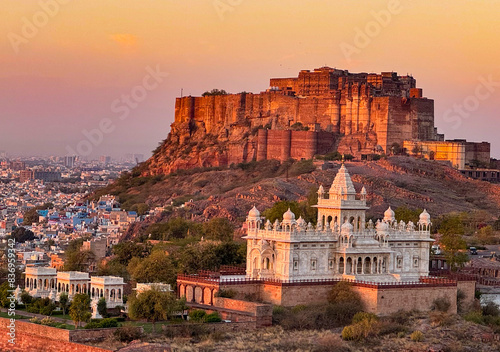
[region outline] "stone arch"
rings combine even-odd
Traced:
[[[69,284],[66,284],[66,288],[65,292],[69,293]],[[64,287],[64,284],[63,285]]]
[[[372,262],[371,264],[371,259],[370,257],[366,257],[364,260],[364,274],[371,274],[371,268]]]
[[[118,289],[117,296],[118,300],[121,300],[122,298],[122,296],[121,289]]]
[[[348,257],[346,263],[346,268],[345,273],[348,274],[352,274],[353,261],[351,257]]]
[[[95,289],[93,286],[91,289],[91,297],[94,298],[95,296]]]
[[[358,257],[356,265],[356,274],[362,274],[363,272],[362,273],[363,265],[362,258],[360,257]]]
[[[355,226],[356,225],[354,221],[355,221],[355,217],[353,216],[352,215],[349,219],[349,222],[354,228]]]
[[[106,289],[105,292],[105,296],[104,296],[106,300],[109,300],[109,293],[110,295],[109,289]]]
[[[332,216],[328,216],[327,219],[328,224],[330,224],[332,222],[333,218]]]
[[[110,294],[110,300],[115,301],[116,299],[116,293],[115,289],[111,289]]]
[[[338,270],[339,274],[344,274],[345,270],[345,264],[344,259],[342,256],[339,260],[338,266]]]
[[[37,287],[37,281],[35,278],[33,288],[36,289]]]

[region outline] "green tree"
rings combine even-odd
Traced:
[[[11,294],[12,293],[8,291],[12,289],[7,281],[4,281],[0,286],[0,305],[4,308],[8,308],[10,304],[10,300],[9,297]]]
[[[200,237],[203,233],[203,226],[200,224],[179,217],[168,220],[167,222],[153,224],[148,227],[146,231],[149,234],[151,234],[151,239],[162,240],[182,239],[188,237]]]
[[[101,297],[98,302],[97,305],[97,311],[103,318],[107,318],[108,316],[106,299],[103,297]]]
[[[203,97],[209,96],[226,95],[228,94],[225,90],[213,89],[211,91],[207,91],[202,94]]]
[[[157,282],[162,282],[175,284],[176,278],[176,272],[174,264],[170,256],[166,255],[163,251],[158,250],[153,252],[150,256],[141,259],[139,258],[134,258],[130,262],[127,268],[130,274],[131,278],[138,282],[144,283]]]
[[[32,225],[33,222],[38,222],[39,216],[37,212],[37,210],[44,210],[53,208],[55,206],[51,203],[46,203],[41,206],[34,207],[29,209],[24,213],[23,220],[23,225]]]
[[[139,216],[141,216],[145,214],[149,211],[149,207],[147,204],[143,203],[133,205],[130,209],[132,211],[136,211]]]
[[[27,304],[27,311],[33,313],[45,315],[51,315],[54,310],[55,310],[56,306],[50,299],[51,298],[45,297],[47,298],[37,298],[32,301],[28,306]]]
[[[121,264],[128,265],[129,261],[134,257],[143,258],[148,256],[151,252],[152,247],[148,244],[138,243],[131,241],[127,241],[119,243],[113,247],[112,251],[117,259]]]
[[[272,207],[267,209],[263,211],[262,215],[266,218],[272,223],[277,219],[281,221],[284,213],[289,209],[295,214],[296,218],[302,215],[302,209],[299,203],[295,201],[281,201],[274,203]]]
[[[400,206],[394,210],[395,214],[395,218],[400,221],[401,220],[402,220],[406,223],[410,221],[411,221],[415,224],[417,224],[419,220],[419,217],[422,212],[422,209],[411,209],[405,206]]]
[[[238,244],[234,242],[226,242],[219,244],[207,241],[188,245],[188,246],[176,254],[176,257],[180,271],[187,273],[195,273],[201,270],[215,270],[222,265],[237,265],[243,263],[247,253],[243,254]]]
[[[35,237],[34,233],[30,230],[26,229],[23,227],[18,227],[12,231],[10,238],[14,238],[17,243],[23,243],[27,241],[31,241],[36,238]]]
[[[234,228],[227,218],[213,218],[203,225],[205,236],[208,239],[224,241],[229,241],[233,240]]]
[[[67,293],[65,292],[64,292],[60,294],[59,299],[59,306],[62,310],[63,311],[63,315],[66,315],[66,310],[68,309],[69,301],[69,297]]]
[[[63,266],[64,271],[87,271],[91,263],[95,261],[95,254],[91,251],[74,251],[70,252],[66,252],[66,256],[65,260],[64,267]]]
[[[73,298],[69,311],[69,315],[75,324],[75,329],[77,329],[81,322],[87,322],[91,317],[90,297],[86,294],[76,294]]]
[[[129,274],[127,270],[127,265],[121,263],[118,258],[114,257],[108,261],[101,261],[98,266],[97,271],[97,276],[116,276],[123,277],[127,282],[129,278]]]
[[[442,236],[440,242],[444,249],[444,253],[446,261],[452,271],[456,271],[465,264],[468,260],[468,256],[466,252],[466,242],[461,235],[453,233],[449,233]]]
[[[20,296],[22,303],[26,306],[32,303],[33,302],[33,298],[27,291],[23,290]]]
[[[185,300],[183,299],[177,300],[173,293],[161,291],[155,288],[143,292],[136,296],[131,298],[129,302],[129,317],[135,320],[144,319],[149,322],[153,322],[153,333],[155,330],[155,323],[164,320],[169,320],[175,312],[179,312],[185,310]]]
[[[438,230],[440,234],[445,235],[450,235],[454,234],[459,235],[464,235],[465,231],[461,216],[458,214],[447,214],[442,217],[439,225]]]

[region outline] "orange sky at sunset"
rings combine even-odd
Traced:
[[[219,88],[235,93],[242,91],[260,92],[267,88],[271,77],[296,76],[301,69],[312,69],[326,65],[355,72],[396,71],[401,74],[412,73],[426,96],[435,100],[435,117],[438,128],[446,137],[492,142],[492,157],[500,157],[497,123],[500,98],[500,48],[498,44],[500,31],[500,1],[478,1],[442,0],[438,1],[356,0],[333,1],[255,0],[86,0],[3,0],[0,22],[0,149],[12,153],[65,155],[67,146],[84,137],[81,130],[93,130],[106,117],[112,119],[117,127],[95,149],[93,157],[105,154],[116,156],[132,152],[149,154],[166,135],[173,120],[175,98],[183,88],[185,94],[199,95],[208,89]],[[148,68],[159,68],[168,75],[123,119],[111,108],[114,101],[143,83]],[[356,44],[355,33],[367,33],[367,24],[376,22],[379,29],[362,47]],[[475,97],[478,104],[468,107],[462,117],[449,111]],[[489,80],[490,84],[483,90],[488,93],[477,97],[477,86]],[[391,14],[383,23],[376,21],[382,12]],[[26,37],[26,27],[28,22],[35,29]],[[355,48],[348,58],[345,53],[345,47]],[[397,10],[389,13],[391,6]]]

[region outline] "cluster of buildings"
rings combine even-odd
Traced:
[[[89,264],[89,271],[94,270],[99,262],[108,255],[112,246],[118,243],[120,237],[130,224],[135,222],[140,218],[135,211],[123,211],[114,196],[103,196],[98,201],[90,202],[82,202],[76,201],[60,210],[53,209],[37,210],[38,220],[30,226],[26,226],[37,237],[32,241],[18,244],[16,252],[21,266],[49,266],[59,269],[64,265],[64,249],[71,240],[82,238],[87,238],[83,243],[81,250],[93,251],[95,260]]]
[[[98,314],[96,307],[99,299],[104,298],[106,302],[107,308],[115,308],[119,306],[123,306],[123,295],[124,283],[123,278],[112,276],[90,276],[88,272],[79,272],[75,271],[59,272],[54,268],[46,267],[27,267],[25,273],[25,281],[24,290],[29,293],[32,297],[41,298],[49,298],[54,301],[59,301],[61,294],[67,294],[70,302],[76,294],[89,294],[91,298],[95,318]],[[14,294],[19,302],[21,298],[21,288],[17,287]]]

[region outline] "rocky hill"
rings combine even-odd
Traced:
[[[322,162],[303,161],[292,164],[272,161],[249,163],[226,169],[203,169],[179,172],[166,176],[141,176],[140,169],[120,179],[112,185],[102,190],[98,194],[112,193],[119,196],[125,208],[129,208],[135,204],[146,203],[151,207],[173,205],[173,209],[188,211],[193,219],[203,221],[212,217],[227,217],[236,224],[241,224],[249,210],[255,204],[260,211],[271,206],[275,201],[286,200],[304,201],[311,191],[316,191],[321,183],[328,190],[340,165],[339,161],[333,164],[333,169],[322,170]],[[347,162],[346,164],[358,192],[364,184],[368,193],[369,215],[380,216],[388,206],[397,207],[403,205],[413,208],[426,208],[433,217],[450,212],[469,212],[481,210],[488,214],[492,219],[497,219],[500,214],[500,185],[466,178],[456,170],[444,163],[405,157],[390,157],[390,158],[367,162]],[[182,209],[177,207],[192,199],[192,203]]]

